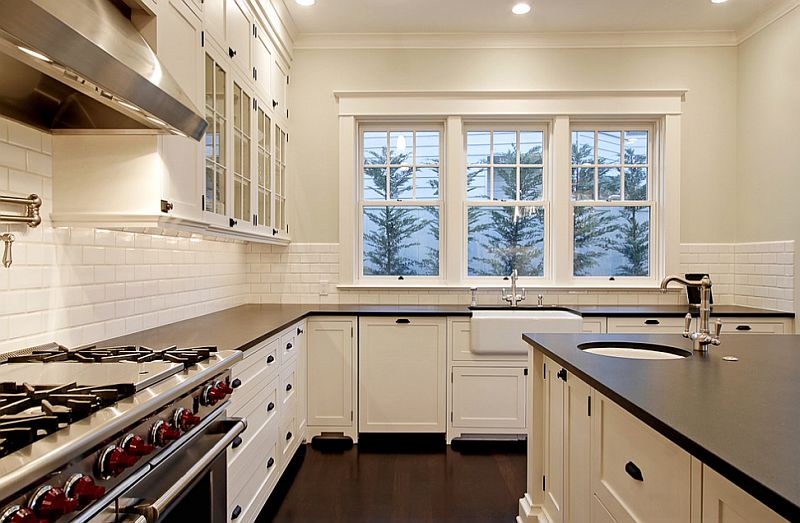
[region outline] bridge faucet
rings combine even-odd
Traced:
[[[511,285],[511,291],[509,294],[506,288],[503,288],[501,292],[501,299],[511,304],[511,307],[517,307],[518,303],[526,299],[526,288],[521,289],[521,293],[517,293],[517,286],[518,272],[515,268],[510,275]]]
[[[715,330],[714,335],[711,335],[709,326],[711,309],[710,302],[710,298],[712,283],[709,277],[705,276],[699,281],[690,281],[675,275],[669,275],[661,283],[660,287],[662,292],[666,292],[668,284],[672,282],[676,282],[688,287],[698,287],[700,291],[699,322],[699,330],[694,332],[690,332],[692,318],[691,313],[687,313],[685,320],[685,324],[683,336],[692,340],[694,350],[699,351],[706,352],[709,345],[721,345],[720,335],[722,327],[722,321],[718,318],[715,324]]]

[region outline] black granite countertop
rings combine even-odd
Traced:
[[[311,315],[384,316],[402,315],[407,316],[471,316],[472,312],[467,306],[453,305],[308,305],[282,304],[249,304],[100,342],[104,344],[136,344],[159,347],[177,344],[185,346],[198,345],[215,345],[221,350],[231,349],[246,350],[289,326],[293,323]],[[680,306],[572,306],[567,308],[586,316],[684,316],[688,309]],[[794,317],[794,313],[782,312],[734,306],[719,306],[714,308],[714,315],[765,317]]]
[[[709,348],[708,354],[694,353],[689,357],[676,360],[641,360],[617,358],[582,352],[576,345],[590,341],[628,341],[653,343],[691,349],[691,342],[678,335],[616,334],[526,334],[522,338],[650,426],[789,520],[800,521],[800,336],[780,335],[755,335],[723,336],[722,345]],[[739,362],[724,361],[722,356],[736,356]]]

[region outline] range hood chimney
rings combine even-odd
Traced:
[[[38,128],[56,133],[90,133],[97,134],[117,132],[138,133],[157,132],[184,135],[200,141],[208,124],[174,79],[162,66],[153,51],[122,11],[110,0],[1,0],[0,5],[0,114]]]

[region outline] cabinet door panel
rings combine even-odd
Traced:
[[[609,317],[607,320],[607,333],[670,333],[679,334],[683,332],[684,326],[684,319],[673,317]]]
[[[359,364],[359,431],[364,432],[445,432],[446,388],[446,318],[361,318],[360,323]]]
[[[723,323],[722,335],[735,334],[791,334],[791,327],[784,319],[772,319],[737,317],[724,317],[720,318]],[[716,322],[716,317],[711,319]]]
[[[702,523],[748,523],[752,522],[765,523],[786,523],[784,519],[760,502],[704,464],[702,470]]]
[[[288,117],[287,111],[288,69],[277,57],[273,58],[271,71],[272,93],[273,105],[276,113],[280,115],[283,119]]]
[[[691,512],[691,460],[690,455],[603,396],[595,392],[593,396],[592,429],[592,487],[596,495],[616,521],[623,522],[645,521],[662,522],[689,521]]]
[[[453,376],[452,398],[453,406],[453,426],[461,428],[516,428],[522,431],[525,427],[526,397],[526,377],[524,368],[453,367]]]
[[[266,100],[272,100],[271,87],[272,60],[273,60],[270,46],[265,31],[259,29],[257,37],[254,39],[253,52],[253,66],[256,71],[256,77],[255,81],[258,94]]]
[[[204,21],[204,25],[207,35],[214,39],[221,47],[225,42],[225,34],[226,0],[204,0],[203,17]]]
[[[559,523],[564,521],[564,484],[565,480],[564,465],[565,450],[564,445],[565,440],[564,435],[564,382],[557,375],[562,368],[550,359],[545,358],[544,409],[544,451],[543,455],[544,491],[544,508],[553,523]]]
[[[564,385],[564,415],[566,421],[564,431],[565,459],[565,498],[564,502],[566,507],[565,520],[572,522],[582,522],[590,520],[590,506],[592,494],[591,487],[591,420],[589,412],[591,389],[587,384],[572,375],[568,375]]]
[[[226,0],[226,39],[227,47],[224,51],[228,52],[232,62],[248,78],[252,78],[251,73],[251,50],[250,46],[252,38],[252,29],[249,10],[243,0]]]
[[[306,348],[308,356],[308,426],[351,426],[353,413],[353,354],[354,350],[352,334],[355,320],[320,320],[314,319],[308,321],[308,336]]]

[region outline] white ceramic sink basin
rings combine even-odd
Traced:
[[[563,310],[509,309],[499,310],[473,310],[471,321],[470,349],[473,353],[485,355],[520,355],[527,354],[529,346],[522,339],[522,333],[578,333],[582,331],[583,320],[581,316],[575,313]]]
[[[595,343],[586,343],[578,345],[578,348],[589,353],[618,358],[658,360],[681,359],[690,356],[691,352],[676,347],[672,347],[650,344],[630,344],[626,342],[621,343],[607,342],[597,342]]]

